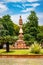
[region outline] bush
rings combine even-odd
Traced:
[[[43,54],[43,49],[41,49],[40,54]]]
[[[31,53],[39,54],[41,50],[41,45],[37,44],[39,43],[35,43],[31,45],[30,50]]]

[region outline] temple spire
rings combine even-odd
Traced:
[[[19,24],[19,29],[20,27],[19,34],[19,39],[22,39],[23,38],[23,34],[22,25],[23,24],[22,17],[20,15]]]
[[[23,39],[23,32],[22,27],[23,23],[22,18],[20,15],[19,22],[19,26],[20,30],[19,31],[19,37],[18,35],[19,39],[16,41],[15,45],[15,48],[26,48],[26,45],[24,40]]]

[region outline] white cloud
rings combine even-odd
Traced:
[[[21,5],[17,4],[18,5],[13,5],[14,7],[23,8]]]
[[[24,2],[26,0],[4,0],[7,2]]]
[[[0,13],[4,12],[8,9],[7,6],[2,3],[0,3]]]
[[[43,13],[41,12],[42,13],[37,13],[37,15],[39,19],[39,25],[43,25]]]
[[[31,4],[23,4],[24,7],[29,6],[36,7],[40,5],[39,3],[33,3]]]
[[[18,24],[18,20],[20,15],[19,14],[17,15],[11,15],[11,19],[14,23]]]
[[[0,16],[1,19],[3,17],[1,16]]]
[[[23,8],[22,12],[28,12],[32,10],[36,10],[34,9],[41,4],[38,3],[34,3],[30,4],[23,4]],[[27,8],[25,9],[26,6],[33,6],[31,8]]]
[[[35,3],[30,6],[36,7],[40,5],[39,3]]]
[[[39,0],[5,0],[3,1],[10,2],[27,2],[25,1],[31,2],[35,2]]]
[[[24,12],[28,12],[32,10],[34,10],[34,8],[27,8],[24,10],[21,11]]]
[[[39,0],[37,0],[26,0],[29,2],[35,2]]]

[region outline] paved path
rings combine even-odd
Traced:
[[[0,65],[43,65],[43,58],[34,58],[36,59],[32,58],[34,59],[30,58],[0,58]]]

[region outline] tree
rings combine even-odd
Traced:
[[[39,31],[38,28],[38,18],[35,12],[33,11],[30,12],[32,13],[28,16],[28,20],[30,24],[29,28],[29,32],[31,36],[32,35],[35,39],[37,39],[37,35]]]
[[[31,11],[30,15],[29,15],[25,24],[23,24],[24,37],[25,41],[27,41],[28,45],[30,43],[34,43],[32,42],[37,41],[37,35],[39,32],[38,19],[38,18],[35,12],[33,11]]]
[[[39,26],[40,33],[41,31],[43,34],[43,26]]]
[[[38,35],[37,33],[37,39],[39,43],[43,38],[43,33],[41,31]]]
[[[34,27],[34,25],[37,29],[38,25],[38,18],[35,12],[36,11],[31,11],[31,14],[27,17],[29,18],[27,18],[30,23],[30,26]]]
[[[2,20],[2,24],[4,27],[4,29],[8,31],[8,35],[14,35],[14,24],[11,20],[9,15],[4,15],[6,16],[3,16]]]
[[[14,24],[15,35],[18,36],[19,32],[19,26],[16,24]]]
[[[2,18],[0,18],[0,36],[4,36],[8,34],[8,32],[4,27],[2,23],[3,23],[2,20]]]
[[[31,37],[31,35],[29,34],[24,34],[24,40],[25,40],[29,41]]]
[[[39,33],[37,35],[37,41],[41,43],[43,39],[43,26],[39,26]]]
[[[25,22],[27,23],[23,24],[23,30],[24,34],[28,34],[29,33],[29,29],[30,23],[29,22]]]

